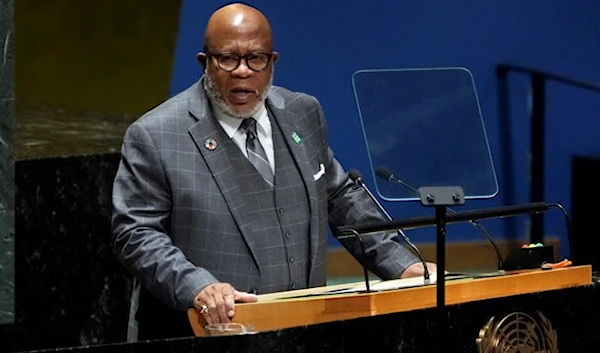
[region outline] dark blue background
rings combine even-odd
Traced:
[[[495,74],[496,65],[502,62],[523,65],[590,82],[600,82],[600,2],[595,0],[557,0],[549,2],[526,0],[515,2],[496,0],[455,2],[436,0],[418,2],[393,0],[379,1],[350,0],[338,1],[309,0],[305,1],[262,0],[248,2],[269,17],[274,33],[276,50],[282,55],[276,66],[275,84],[314,95],[321,101],[328,119],[330,142],[338,158],[347,169],[356,168],[362,171],[368,185],[373,185],[351,85],[351,74],[360,69],[416,68],[460,66],[468,68],[474,76],[499,180],[500,193],[494,200],[470,201],[466,208],[475,208],[529,202],[529,174],[527,168],[529,148],[528,92],[529,80],[525,75],[510,74],[512,166],[500,164],[502,131],[497,111],[497,80]],[[546,181],[545,192],[546,200],[560,202],[569,209],[571,201],[571,157],[575,154],[600,154],[597,128],[600,109],[600,94],[589,92],[555,83],[547,85]],[[171,94],[179,92],[197,80],[201,72],[194,55],[201,48],[204,26],[212,11],[228,2],[185,0],[182,7],[180,29],[172,77]],[[498,220],[486,223],[496,238],[528,239],[528,219],[524,217],[513,220],[512,228]],[[429,212],[416,203],[385,203],[394,217],[401,217]],[[558,211],[546,215],[546,234],[565,236],[564,223]],[[480,234],[462,226],[453,226],[449,231],[449,241],[479,239]],[[434,231],[430,229],[411,233],[415,242],[434,240]],[[566,242],[562,241],[562,253],[566,255]],[[506,170],[513,170],[512,175],[506,175]]]

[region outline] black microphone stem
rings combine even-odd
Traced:
[[[487,238],[492,245],[495,251],[497,256],[498,266],[498,270],[499,274],[504,274],[505,272],[503,265],[502,256],[500,251],[496,243],[493,239],[489,233],[481,224],[476,221],[472,220],[469,220],[468,222],[483,233]],[[447,211],[451,213],[456,213],[456,211],[455,211],[449,207],[447,207]]]
[[[502,256],[500,251],[496,243],[491,236],[487,230],[478,222],[473,220],[469,220],[468,222],[479,230],[485,235],[488,240],[492,245],[495,251],[497,256],[498,266],[498,271],[500,275],[505,273],[503,265]],[[386,168],[382,167],[376,170],[376,175],[390,182],[394,181],[404,186],[414,192],[418,195],[419,191],[415,188],[409,184],[398,178]],[[450,213],[455,213],[457,212],[447,206],[446,210]]]
[[[395,221],[391,216],[385,209],[382,205],[366,186],[357,170],[352,170],[349,174],[351,179],[356,183],[364,190],[366,191],[369,196],[374,202],[377,206],[380,211],[384,214],[389,221]],[[422,263],[424,270],[424,283],[426,284],[430,283],[430,274],[428,269],[427,264],[423,256],[417,247],[413,244],[405,233],[400,229],[395,230],[413,250],[419,258]]]

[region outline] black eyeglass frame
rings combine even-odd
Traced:
[[[231,72],[237,69],[240,64],[242,59],[244,59],[247,67],[251,70],[255,72],[261,72],[265,70],[269,65],[274,54],[274,52],[269,53],[265,52],[254,52],[244,55],[240,55],[233,53],[228,52],[220,53],[212,53],[208,51],[205,51],[206,55],[210,57],[217,59],[217,64],[220,69],[227,72]],[[249,63],[248,58],[254,55],[265,55],[267,58],[266,66],[259,70],[252,67]],[[225,55],[230,55],[237,58],[237,64],[231,69],[226,69],[221,66],[220,58]]]

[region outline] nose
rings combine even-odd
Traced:
[[[247,78],[251,76],[253,72],[247,65],[246,60],[240,58],[240,62],[238,66],[235,70],[231,71],[232,76],[239,78]]]

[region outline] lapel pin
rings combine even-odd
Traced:
[[[211,151],[213,151],[216,149],[217,145],[217,144],[216,140],[212,139],[207,139],[204,144],[205,148]]]
[[[300,145],[302,141],[302,140],[299,135],[295,132],[293,132],[292,137],[298,146],[299,145]]]

